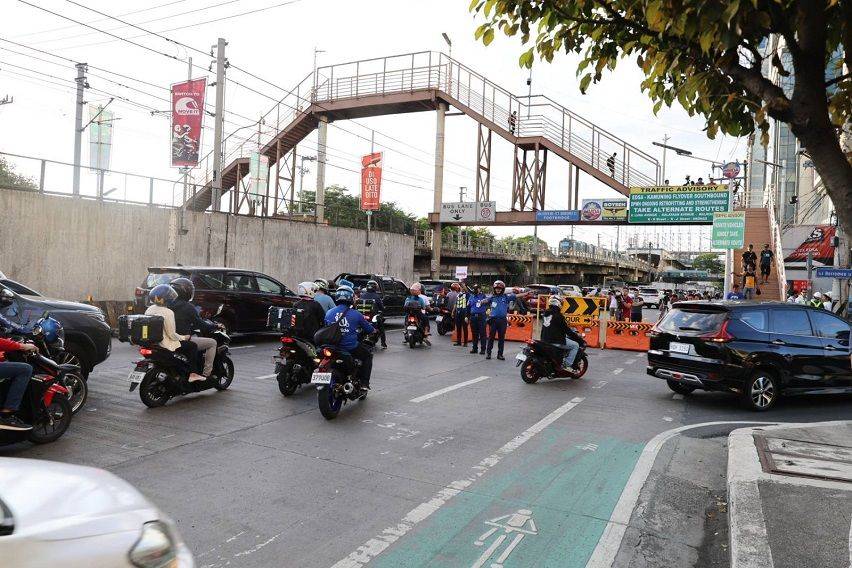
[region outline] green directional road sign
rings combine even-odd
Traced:
[[[713,214],[712,237],[711,247],[717,249],[736,249],[744,247],[745,219],[745,211],[739,211],[737,212],[717,212]]]
[[[723,185],[697,185],[695,186],[668,186],[636,187],[630,188],[630,200],[629,223],[711,223],[715,212],[723,212],[728,210],[728,188]]]

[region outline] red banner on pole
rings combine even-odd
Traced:
[[[833,264],[834,252],[834,247],[832,246],[836,228],[831,225],[821,225],[815,227],[807,238],[789,255],[784,260],[787,262],[806,262],[809,251],[813,260],[828,265]]]
[[[172,167],[194,167],[198,165],[201,143],[204,112],[204,101],[206,89],[206,78],[202,78],[173,84],[171,88],[172,112],[171,163]]]
[[[370,154],[362,157],[361,188],[361,209],[365,211],[374,211],[380,209],[380,195],[382,171],[382,152]]]

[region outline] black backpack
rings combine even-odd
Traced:
[[[338,345],[342,339],[342,335],[343,335],[340,323],[345,317],[350,308],[348,306],[341,314],[337,321],[334,322],[319,329],[314,336],[314,343],[316,346],[327,345]]]

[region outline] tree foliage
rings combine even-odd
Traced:
[[[719,131],[737,137],[759,130],[766,143],[770,117],[787,123],[811,157],[826,186],[844,226],[852,228],[852,167],[837,137],[852,122],[852,0],[572,0],[472,0],[471,9],[485,19],[475,34],[488,46],[498,30],[532,45],[519,56],[521,66],[531,67],[535,54],[548,63],[561,51],[580,55],[577,73],[583,93],[623,59],[634,60],[646,76],[640,87],[654,102],[655,113],[664,105],[679,104],[690,114],[704,117],[707,135],[712,139]],[[770,36],[781,39],[786,51],[766,49]]]
[[[22,175],[15,173],[14,169],[5,158],[0,158],[0,188],[17,189],[22,189],[26,190],[37,191],[38,187],[32,179]]]
[[[720,274],[724,273],[724,264],[720,259],[718,255],[713,253],[707,253],[696,256],[693,260],[693,268],[696,270],[705,270],[714,274]]]
[[[335,226],[357,228],[366,228],[366,213],[361,210],[358,197],[350,193],[346,187],[338,185],[331,185],[325,189],[325,215],[329,223]],[[404,211],[394,202],[381,202],[379,211],[373,211],[371,225],[373,229],[401,233],[412,234],[417,222],[416,217]],[[303,199],[312,209],[316,196],[314,191],[303,191]]]

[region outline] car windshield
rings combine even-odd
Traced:
[[[359,288],[365,288],[370,278],[366,276],[351,276],[346,279],[353,283],[354,287]]]
[[[645,294],[656,294],[658,293],[656,289],[652,288],[640,288],[640,293]]]
[[[10,280],[0,280],[0,285],[1,285],[18,294],[22,295],[41,296],[41,294],[33,290],[14,281]]]
[[[696,335],[718,331],[726,317],[726,312],[717,310],[696,309],[696,308],[685,307],[683,308],[672,308],[658,325],[661,330],[670,333],[684,335]]]
[[[173,280],[180,277],[184,277],[185,275],[179,272],[150,272],[147,277],[144,286],[147,288],[152,288],[158,285],[170,283]]]
[[[534,295],[545,294],[551,294],[555,292],[551,287],[547,286],[539,285],[534,285],[529,287],[529,291]]]

